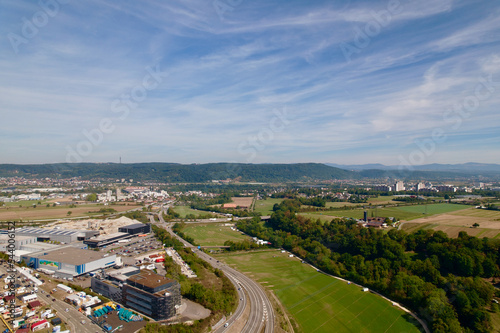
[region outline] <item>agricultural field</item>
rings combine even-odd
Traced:
[[[337,208],[361,206],[364,204],[345,202],[326,202],[325,207],[328,208]],[[314,209],[318,207],[306,205],[302,205],[301,208],[310,208]]]
[[[195,240],[197,244],[204,246],[223,246],[225,241],[229,240],[235,242],[252,239],[248,236],[242,235],[240,231],[231,230],[231,226],[225,226],[224,224],[216,223],[209,223],[205,224],[195,223],[190,224],[188,223],[183,230],[183,233],[191,237]]]
[[[215,217],[219,215],[212,213],[211,213],[207,211],[197,210],[193,209],[188,206],[174,206],[173,209],[176,212],[180,214],[180,218],[186,218],[187,215],[192,214],[196,216],[197,217],[200,215],[209,215]]]
[[[124,205],[113,205],[105,206],[101,204],[85,204],[70,208],[69,206],[65,205],[55,206],[54,208],[50,203],[49,207],[46,207],[47,203],[43,203],[33,208],[32,204],[37,202],[31,201],[29,206],[24,205],[20,202],[15,206],[11,205],[11,206],[0,207],[0,221],[19,220],[19,219],[28,220],[33,220],[54,219],[72,217],[70,218],[79,217],[89,217],[103,215],[97,212],[101,209],[111,208],[119,212],[127,211],[138,207],[140,207],[134,204]],[[71,211],[71,215],[67,213]],[[23,207],[19,207],[20,204]],[[89,213],[90,210],[93,213]]]
[[[394,217],[399,220],[407,221],[417,219],[423,216],[427,216],[468,209],[469,206],[459,205],[453,204],[442,203],[438,204],[419,205],[395,207],[377,208],[366,209],[369,217],[375,216],[384,217]],[[364,213],[364,209],[359,209],[330,211],[326,212],[321,212],[301,213],[300,215],[306,216],[310,218],[319,218],[323,221],[330,220],[337,217],[349,217],[359,219],[363,218]]]
[[[381,204],[394,203],[396,202],[391,200],[397,196],[379,196],[375,198],[368,198],[368,203],[377,204]]]
[[[481,237],[496,238],[500,237],[500,212],[495,211],[483,210],[472,208],[468,208],[461,210],[447,213],[434,216],[430,216],[413,220],[409,223],[404,223],[402,229],[410,232],[414,232],[421,229],[427,229],[440,230],[446,233],[451,237],[457,237],[459,232],[463,231],[472,236]],[[479,227],[473,227],[475,223],[479,224]]]
[[[271,215],[273,211],[272,209],[274,205],[274,204],[278,204],[282,202],[284,200],[280,198],[268,198],[265,200],[257,200],[256,202],[254,211],[263,215]]]
[[[275,293],[287,311],[295,320],[300,327],[301,331],[309,333],[352,332],[419,332],[419,329],[415,326],[413,318],[381,297],[369,292],[363,292],[360,287],[321,273],[307,264],[302,264],[300,260],[295,257],[289,259],[288,254],[273,250],[264,251],[215,255],[220,259],[251,277],[265,287]]]
[[[231,205],[235,205],[237,206],[250,208],[252,205],[254,198],[255,197],[232,197],[231,200],[232,200],[230,204]]]
[[[403,211],[413,213],[429,215],[433,215],[453,212],[468,209],[471,207],[469,206],[456,204],[441,203],[437,204],[419,205],[407,206],[397,207],[397,209]]]

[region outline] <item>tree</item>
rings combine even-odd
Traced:
[[[69,217],[72,213],[72,211],[68,211],[67,214]]]
[[[476,228],[480,226],[477,222],[472,225],[475,229]]]
[[[92,202],[97,201],[97,195],[94,193],[92,193],[88,195],[87,194],[86,201],[90,201]]]

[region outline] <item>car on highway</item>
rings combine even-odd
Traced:
[[[229,323],[225,323],[224,327],[226,327],[226,329],[229,325]]]

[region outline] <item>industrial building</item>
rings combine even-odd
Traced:
[[[99,252],[69,246],[50,251],[43,251],[27,254],[21,257],[29,267],[51,273],[60,278],[72,278],[76,276],[108,267],[114,266],[116,261],[116,255],[103,254]]]
[[[131,276],[126,280],[127,284],[123,285],[122,289],[123,299],[123,304],[128,307],[136,310],[157,320],[162,320],[170,318],[176,315],[177,311],[181,304],[180,285],[177,281],[169,279],[148,270],[143,270],[138,274]]]
[[[92,290],[101,294],[104,296],[121,303],[127,307],[142,313],[156,320],[164,320],[175,316],[181,304],[180,285],[177,281],[169,279],[148,270],[140,270],[134,267],[126,267],[126,268],[113,272],[93,277],[91,282]]]
[[[118,270],[112,270],[105,273],[100,273],[91,279],[91,287],[93,291],[99,293],[108,298],[116,302],[121,303],[123,300],[122,292],[121,288],[128,278],[133,275],[140,273],[140,269],[134,266],[128,266]]]
[[[15,238],[10,237],[6,234],[0,234],[0,251],[5,252],[7,251],[7,246],[9,245],[9,241],[10,239],[12,244],[12,241],[16,249],[21,249],[21,247],[30,244],[34,244],[37,242],[36,237],[28,236],[18,236],[17,233]]]
[[[70,243],[84,240],[99,234],[99,231],[85,230],[78,230],[55,228],[52,229],[46,228],[22,227],[24,228],[16,229],[16,236],[23,236],[36,237],[38,242],[49,241],[56,241],[62,243]]]
[[[87,245],[90,248],[97,248],[109,245],[116,242],[120,240],[132,238],[134,235],[122,232],[112,233],[114,234],[105,235],[97,236],[97,237],[89,239],[83,241],[83,244]]]
[[[127,233],[133,235],[142,234],[146,234],[151,232],[151,228],[150,224],[138,223],[134,224],[128,225],[127,226],[119,227],[118,231],[121,232]]]

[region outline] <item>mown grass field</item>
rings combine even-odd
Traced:
[[[223,246],[225,241],[229,240],[234,242],[238,242],[242,241],[246,239],[250,239],[250,237],[243,235],[238,231],[234,231],[228,226],[224,226],[224,224],[217,223],[213,223],[201,224],[198,223],[194,224],[186,224],[186,225],[183,231],[185,234],[195,239],[196,243],[203,246]]]
[[[268,198],[265,200],[257,200],[255,204],[255,208],[254,211],[259,213],[263,215],[269,215],[273,213],[272,209],[274,205],[274,204],[278,204],[282,202],[284,200],[280,198]]]
[[[395,202],[391,200],[395,198],[395,196],[379,196],[375,198],[368,198],[368,203],[377,204],[384,204],[389,203],[393,203]]]
[[[186,215],[192,214],[196,216],[197,217],[200,215],[208,215],[213,216],[215,217],[219,215],[215,214],[214,214],[207,211],[196,210],[191,208],[188,206],[174,206],[173,209],[175,212],[179,213],[181,219],[182,218],[186,218]]]
[[[31,205],[26,205],[20,202],[15,205],[4,207],[0,207],[0,221],[19,220],[19,219],[28,220],[33,220],[54,219],[70,217],[80,217],[102,215],[102,213],[95,212],[103,208],[110,208],[114,209],[118,212],[121,212],[133,209],[139,207],[139,206],[133,204],[127,205],[113,205],[105,206],[101,204],[91,204],[77,205],[76,207],[70,208],[69,206],[63,205],[53,207],[50,203],[50,207],[46,207],[46,202],[33,208],[32,204],[37,202],[30,201]],[[18,206],[22,204],[22,208]],[[88,212],[92,210],[92,214]],[[71,211],[70,215],[67,214]]]
[[[289,258],[288,254],[273,250],[264,251],[216,255],[216,257],[248,275],[264,286],[273,291],[287,310],[293,317],[304,333],[383,332],[420,332],[411,317],[389,302],[378,296],[369,292],[363,292],[360,287],[353,285],[318,272],[307,264],[303,264],[296,258]]]

